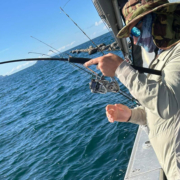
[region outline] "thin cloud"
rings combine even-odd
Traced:
[[[10,72],[6,73],[8,75],[12,74],[23,69],[27,66],[28,66],[33,63],[35,62],[27,62],[21,65],[19,65],[12,69]]]
[[[97,37],[97,36],[101,35],[106,32],[108,32],[108,28],[107,30],[106,26],[102,27],[104,28],[99,28],[99,30],[92,33],[91,36],[93,38]]]
[[[105,26],[104,25],[103,30],[107,30],[109,29]]]
[[[103,22],[102,20],[98,21],[97,23],[97,21],[93,24],[87,27],[87,29],[93,28],[93,27],[101,25]]]
[[[97,36],[97,32],[93,32],[91,35],[92,38],[95,38]]]
[[[95,32],[91,35],[94,37],[97,33],[98,32]]]
[[[103,22],[101,19],[99,22],[95,22],[95,26],[98,26],[102,24]]]
[[[93,23],[91,26],[87,27],[87,29],[89,29],[95,26],[94,25]]]
[[[8,48],[1,50],[0,53],[2,53],[9,50],[9,48]]]

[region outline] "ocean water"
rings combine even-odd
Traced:
[[[124,179],[125,174],[136,134],[137,126],[129,123],[109,123],[105,114],[105,108],[107,104],[121,103],[130,107],[135,104],[122,96],[114,93],[100,94],[92,94],[89,89],[90,76],[73,67],[70,63],[53,61],[43,61],[15,74],[0,79],[0,176],[0,180],[120,180]],[[93,40],[98,44],[103,43],[109,44],[114,41],[110,34],[108,33]],[[101,53],[97,53],[90,56],[85,53],[81,53],[72,56],[83,57],[96,57],[101,56]],[[92,43],[87,42],[73,49],[86,48]],[[121,90],[128,92],[124,86],[120,84]],[[114,52],[122,57],[121,51]]]

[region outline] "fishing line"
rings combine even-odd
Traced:
[[[43,55],[51,57],[51,56],[46,54],[34,52],[28,52],[29,55],[30,53],[33,54],[39,54],[43,56]]]
[[[55,54],[59,57],[61,58],[61,56],[52,50],[48,50],[51,52]]]
[[[64,8],[71,0],[68,0],[63,7]]]
[[[86,67],[89,71],[93,72],[96,76],[97,77],[101,78],[96,72],[91,69],[87,67]]]
[[[95,77],[101,78],[96,72],[89,68],[84,66],[81,67],[72,63],[69,63],[72,65],[79,68],[80,69],[88,73],[89,74],[93,75],[91,76],[97,76]],[[86,71],[84,68],[88,69],[89,71]],[[89,72],[90,70],[92,72]]]
[[[60,51],[56,49],[50,45],[32,36],[29,36],[32,38],[46,45],[47,46],[48,46],[61,54],[61,51]],[[70,55],[66,53],[63,54],[66,54],[68,56]],[[58,55],[57,52],[56,54]]]
[[[29,36],[32,38],[44,44],[49,47],[50,47],[55,50],[61,54],[62,53],[48,44],[32,36]],[[57,56],[57,53],[56,54]]]
[[[60,7],[61,11],[75,24],[87,38],[98,48],[98,47],[90,37],[76,24],[78,23],[75,23],[67,13]],[[105,55],[103,51],[99,48],[102,54]]]
[[[120,90],[119,91],[118,93],[124,96],[128,99],[135,102],[137,105],[140,105],[139,101],[131,96],[130,96],[126,93]]]
[[[75,64],[71,63],[69,64],[71,65],[82,70],[82,71],[87,73],[92,76],[94,75],[94,74],[88,71],[83,68],[85,66],[81,67]]]

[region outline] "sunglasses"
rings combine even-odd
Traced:
[[[141,21],[143,20],[139,21],[136,25],[136,26],[134,26],[131,30],[130,36],[133,37],[133,36],[138,37],[142,34],[141,33],[140,29],[136,27],[137,26],[143,22]]]

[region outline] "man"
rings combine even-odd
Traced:
[[[109,121],[130,122],[138,124],[148,125],[149,129],[149,137],[151,144],[164,171],[168,179],[169,180],[180,180],[180,42],[180,3],[170,3],[165,0],[129,0],[125,5],[123,9],[123,14],[126,21],[126,26],[120,30],[117,36],[121,38],[132,36],[136,44],[144,47],[149,52],[153,52],[158,46],[159,50],[159,56],[151,63],[150,68],[162,71],[162,76],[141,74],[132,68],[129,64],[119,57],[113,54],[108,54],[104,56],[91,60],[84,65],[89,66],[93,64],[98,64],[97,68],[106,76],[112,77],[116,75],[119,79],[129,90],[132,95],[140,101],[141,106],[131,110],[126,106],[120,104],[112,105],[108,105],[106,108],[106,113]]]

